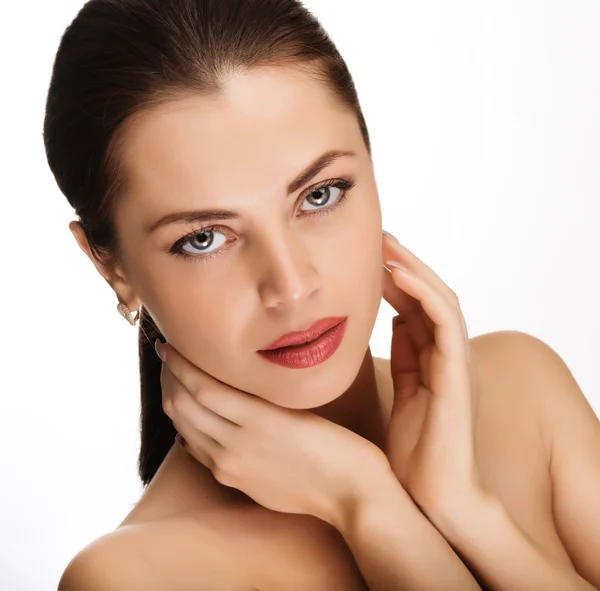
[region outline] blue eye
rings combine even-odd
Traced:
[[[219,255],[222,249],[218,248],[225,243],[226,239],[216,243],[216,248],[209,251],[205,249],[214,246],[216,236],[227,236],[223,232],[217,231],[213,225],[195,230],[183,236],[174,243],[169,252],[175,256],[182,257],[186,260],[194,262],[206,261]],[[345,201],[348,195],[348,191],[355,186],[355,182],[349,179],[333,179],[311,189],[304,195],[304,200],[311,200],[316,203],[314,209],[302,210],[312,216],[326,215],[335,209]],[[332,189],[337,189],[339,193],[335,202],[330,206]],[[182,248],[188,245],[192,248],[191,252]]]

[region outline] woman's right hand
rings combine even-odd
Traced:
[[[220,483],[240,490],[268,509],[288,513],[310,514],[333,525],[362,492],[366,484],[375,481],[383,474],[392,474],[387,458],[377,446],[353,432],[308,410],[288,409],[223,383],[194,365],[171,345],[163,345],[158,349],[167,353],[161,372],[161,385],[163,392],[163,408],[185,440],[184,447],[193,456],[210,469]]]

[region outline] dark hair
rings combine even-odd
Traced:
[[[49,166],[61,191],[75,210],[94,257],[105,265],[120,259],[120,252],[112,217],[114,203],[126,186],[127,180],[118,162],[123,140],[124,122],[137,113],[186,94],[206,95],[219,92],[229,74],[260,66],[289,65],[299,67],[326,85],[341,102],[355,113],[369,156],[371,149],[368,132],[352,78],[345,63],[329,36],[309,10],[296,0],[89,0],[81,9],[60,39],[48,91],[44,124],[44,142]],[[165,339],[146,309],[142,306],[139,330],[139,363],[141,378],[141,446],[137,469],[145,486],[150,482],[173,443],[176,432],[171,420],[163,411],[160,378],[161,363],[153,348],[154,337]]]

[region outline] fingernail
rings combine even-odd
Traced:
[[[165,352],[162,347],[162,344],[158,338],[155,341],[155,348],[156,352],[160,359],[164,362],[166,358],[166,356]]]
[[[387,235],[389,238],[398,243],[399,243],[399,240],[393,235],[385,230],[382,230],[383,234]]]
[[[406,272],[410,272],[409,271],[406,267],[395,261],[390,260],[385,262],[385,264],[388,266],[394,267]]]

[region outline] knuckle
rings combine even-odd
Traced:
[[[234,459],[231,454],[223,454],[219,460],[219,467],[221,471],[225,474],[232,475],[235,471],[235,463]]]
[[[163,396],[162,407],[165,414],[170,417],[173,415],[173,405],[171,397],[167,397]]]
[[[458,297],[456,293],[450,290],[449,295],[449,302],[452,307],[458,310],[460,310],[460,302]]]
[[[209,403],[210,399],[210,389],[206,388],[197,388],[193,394],[194,399],[201,404],[205,405]]]
[[[206,466],[210,469],[214,476],[217,469],[217,464],[215,460],[212,455],[208,454],[207,453],[206,462]]]
[[[216,480],[225,485],[229,485],[233,483],[234,479],[231,471],[229,468],[227,462],[225,465],[220,461],[215,461],[213,470],[213,474]]]
[[[177,413],[181,413],[184,409],[183,401],[183,397],[175,395],[171,397],[171,403],[172,411]]]

